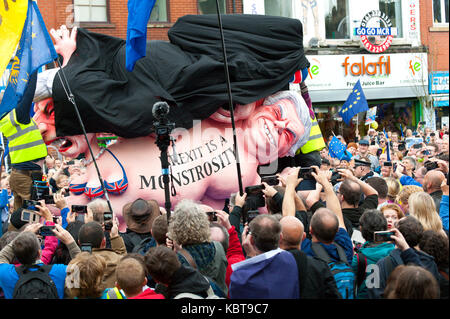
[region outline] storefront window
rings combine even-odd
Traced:
[[[401,0],[380,0],[379,3],[379,7],[380,11],[386,14],[389,18],[392,23],[392,27],[396,27],[397,29],[397,37],[401,38],[403,36],[402,31],[403,33],[402,26],[401,4]]]
[[[200,15],[201,14],[217,14],[217,7],[216,0],[198,0],[198,6]],[[219,7],[221,15],[226,13],[226,0],[219,0]]]
[[[449,22],[449,0],[433,0],[433,20],[434,24],[448,24]]]
[[[152,10],[152,11],[149,22],[166,22],[168,21],[167,8],[167,1],[165,0],[157,0]]]
[[[292,0],[265,0],[265,15],[278,16],[280,16],[292,18],[293,17],[292,4]]]
[[[350,39],[349,26],[348,7],[347,0],[324,0],[325,14],[325,19],[326,39]]]

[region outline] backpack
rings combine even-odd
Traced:
[[[49,275],[52,265],[43,265],[23,266],[16,266],[16,271],[19,276],[19,278],[14,288],[13,299],[59,299],[56,286],[54,282]],[[37,267],[37,270],[33,271],[29,269]]]
[[[318,243],[312,243],[311,247],[316,256],[321,259],[327,263],[334,278],[338,289],[343,299],[355,299],[355,275],[352,269],[347,260],[344,249],[339,245],[335,243],[334,244],[337,248],[339,256],[339,261],[333,261],[330,257],[328,253],[323,246]]]
[[[132,252],[133,253],[138,253],[142,255],[145,255],[148,250],[152,247],[154,247],[156,246],[156,242],[153,237],[149,237],[142,239],[139,243],[135,244],[133,249]]]

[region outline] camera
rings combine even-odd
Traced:
[[[113,224],[112,222],[113,214],[109,212],[104,212],[103,215],[104,225],[105,231],[110,231],[112,228]]]
[[[38,234],[44,237],[49,236],[55,236],[53,229],[55,229],[55,226],[41,226],[41,228],[39,230]]]
[[[210,222],[213,222],[218,220],[217,217],[217,213],[213,211],[208,212],[206,213],[208,216]]]
[[[267,176],[261,177],[261,182],[264,182],[271,186],[275,186],[279,184],[278,176],[274,175],[270,176]]]
[[[48,186],[46,181],[34,180],[33,181],[31,192],[31,199],[37,201],[44,200],[46,204],[54,204],[54,199],[52,195],[50,195],[50,190]]]
[[[383,164],[383,166],[388,167],[392,167],[393,166],[392,162],[388,161],[385,161]]]
[[[41,221],[40,220],[40,215],[39,215],[33,210],[26,209],[22,209],[21,216],[21,220],[25,222],[33,223]]]
[[[399,143],[398,145],[398,149],[399,151],[403,151],[406,150],[406,146],[405,143]]]
[[[247,214],[247,223],[250,224],[250,223],[253,219],[259,215],[259,211],[257,210],[249,210]]]
[[[86,214],[87,212],[87,206],[85,205],[72,205],[71,209],[72,211],[73,212],[79,214]]]
[[[247,193],[246,204],[250,210],[253,210],[258,208],[259,207],[264,207],[265,205],[265,200],[264,195],[262,191],[264,189],[264,185],[256,185],[254,186],[249,186],[245,188],[245,192]]]
[[[313,168],[311,167],[301,167],[298,174],[298,178],[301,178],[307,180],[314,180],[314,178],[311,173],[313,172]]]
[[[38,211],[38,208],[36,208],[37,205],[41,205],[42,204],[38,201],[32,200],[24,200],[23,204],[23,208],[25,208],[29,210]]]
[[[425,169],[426,167],[427,171],[430,171],[436,169],[439,167],[437,163],[438,162],[428,161],[424,163]]]
[[[91,253],[92,251],[92,245],[90,244],[81,244],[81,252],[87,252]]]
[[[333,186],[340,182],[340,179],[342,179],[342,175],[336,170],[333,170],[330,182]]]
[[[377,231],[375,232],[374,233],[374,242],[380,243],[381,242],[385,242],[392,241],[391,236],[396,234],[392,231]]]

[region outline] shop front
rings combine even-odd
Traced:
[[[326,138],[334,133],[343,135],[346,141],[354,140],[357,123],[360,135],[364,136],[368,130],[368,126],[364,125],[366,113],[360,113],[354,117],[350,126],[346,125],[339,116],[338,112],[347,98],[356,82],[360,81],[370,108],[377,106],[377,115],[378,130],[389,130],[399,132],[403,129],[415,127],[422,117],[422,102],[428,94],[428,79],[427,54],[422,52],[412,53],[329,55],[306,55],[310,62],[309,75],[306,81],[317,117],[323,134]]]
[[[433,104],[435,119],[435,123],[436,129],[440,129],[445,125],[449,127],[449,71],[438,71],[436,72],[430,72],[429,85],[429,90],[431,98]]]

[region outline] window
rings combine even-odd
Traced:
[[[434,24],[448,24],[449,22],[449,0],[433,0],[433,20]]]
[[[397,36],[395,36],[399,38],[403,37],[401,7],[401,0],[380,0],[379,3],[379,7],[380,11],[386,14],[389,18],[392,23],[392,27],[396,27],[397,29]],[[383,27],[387,27],[385,26],[380,26]]]
[[[326,39],[350,39],[349,24],[348,11],[347,0],[324,0],[325,16],[325,23]]]
[[[74,16],[75,22],[108,22],[107,7],[107,0],[74,0]]]
[[[292,0],[265,0],[265,15],[278,16],[280,16],[292,18],[293,17],[292,4]]]
[[[202,14],[217,14],[217,7],[216,0],[198,0],[199,13]],[[226,13],[226,0],[219,0],[219,7],[221,15]]]
[[[167,0],[157,0],[152,10],[152,11],[149,22],[168,22]]]

